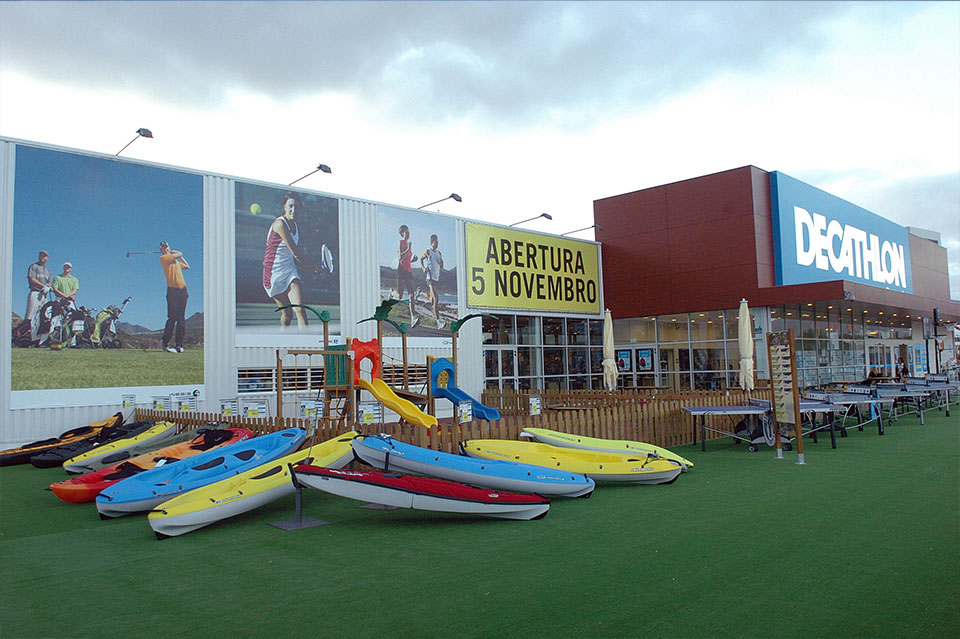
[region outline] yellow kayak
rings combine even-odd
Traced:
[[[520,437],[528,437],[540,443],[561,447],[627,454],[644,454],[676,461],[683,465],[684,472],[693,467],[693,463],[667,449],[643,442],[627,440],[616,440],[596,438],[572,434],[541,428],[525,428],[521,433]]]
[[[152,427],[135,435],[110,442],[73,457],[63,462],[62,466],[69,474],[86,473],[99,470],[119,463],[143,452],[149,451],[163,446],[177,434],[177,423],[163,421],[157,423]]]
[[[351,431],[319,444],[299,451],[229,478],[180,495],[159,505],[148,514],[148,520],[158,539],[181,535],[218,521],[252,510],[294,492],[294,486],[290,474],[290,466],[307,463],[317,466],[337,469],[347,465],[353,458],[351,442],[358,432]]]
[[[488,459],[506,460],[564,470],[568,472],[586,475],[598,482],[622,482],[652,484],[673,483],[682,471],[682,464],[677,461],[658,458],[643,454],[627,454],[559,447],[541,443],[518,441],[485,439],[460,442],[461,452],[472,457]]]

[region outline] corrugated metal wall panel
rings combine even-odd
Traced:
[[[0,142],[0,245],[3,249],[3,257],[0,261],[0,282],[4,283],[0,287],[0,318],[11,318],[12,311],[12,286],[5,283],[12,283],[12,247],[15,147],[12,143]],[[14,420],[10,411],[11,359],[11,327],[9,322],[4,319],[0,324],[0,444],[20,441],[21,426]]]
[[[218,411],[220,399],[237,397],[237,368],[275,368],[276,347],[236,347],[235,290],[235,179],[208,174],[203,176],[204,252],[204,396],[199,408],[208,411]],[[375,202],[339,197],[340,244],[338,265],[341,294],[341,338],[354,337],[365,340],[376,336],[375,322],[358,323],[373,314],[380,301],[379,236],[379,205]],[[6,447],[58,434],[69,428],[101,419],[120,409],[119,401],[80,406],[46,407],[12,409],[10,388],[11,380],[10,323],[3,323],[0,340],[0,446]],[[0,316],[10,318],[17,290],[12,271],[13,209],[16,141],[0,141],[0,243],[4,256],[0,263]],[[474,319],[463,328],[458,338],[459,354],[460,367],[458,385],[474,397],[479,397],[483,382],[481,322]],[[451,339],[412,339],[407,354],[411,363],[424,364],[428,355],[450,358]],[[466,308],[465,269],[459,268],[459,317],[473,311]],[[386,340],[385,359],[399,361],[402,355],[399,339]],[[462,266],[465,253],[462,221],[457,220],[457,255]],[[452,414],[452,407],[438,406],[441,416]],[[320,344],[308,342],[302,348],[320,348]],[[103,395],[111,399],[112,388]]]
[[[237,379],[236,372],[238,355],[235,346],[235,326],[234,313],[236,294],[235,284],[235,230],[234,215],[235,189],[233,180],[220,177],[204,176],[204,366],[205,400],[202,410],[219,411],[219,399],[234,398],[237,393]]]

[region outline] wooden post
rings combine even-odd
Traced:
[[[283,369],[282,360],[280,354],[280,349],[276,349],[276,376],[277,400],[276,423],[279,428],[283,418]]]
[[[431,415],[436,415],[435,406],[435,399],[433,395],[431,379],[432,377],[432,366],[435,359],[434,356],[429,355],[426,357],[427,365],[427,383],[426,387],[427,403],[427,412]]]
[[[408,365],[407,336],[407,332],[401,332],[403,369],[403,386],[404,390],[409,390]]]
[[[458,379],[457,360],[457,337],[458,331],[451,331],[452,339],[452,361],[453,365],[454,379]]]

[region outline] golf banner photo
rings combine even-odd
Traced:
[[[336,198],[237,181],[235,187],[236,261],[236,340],[238,346],[267,346],[282,343],[317,343],[316,336],[323,334],[322,315],[327,314],[330,335],[340,334],[339,202]]]
[[[15,157],[12,266],[13,270],[11,388],[17,396],[13,405],[24,407],[67,398],[96,389],[132,387],[158,387],[203,384],[204,323],[203,182],[196,174],[17,144]]]
[[[468,222],[465,226],[467,300],[470,307],[599,314],[603,311],[600,296],[599,246],[593,243]]]

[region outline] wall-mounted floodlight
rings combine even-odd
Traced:
[[[508,226],[515,226],[527,222],[541,218],[545,218],[548,220],[552,220],[552,216],[549,214],[544,212],[539,215],[526,219],[511,224]]]
[[[323,172],[328,174],[333,173],[331,169],[328,165],[322,164],[318,164],[316,169],[305,175],[301,177],[288,184],[290,186],[312,175],[317,172]]]
[[[457,202],[462,202],[462,197],[455,193],[451,193],[450,195],[434,202],[429,203],[416,208],[422,209],[444,201],[448,199],[452,199]]]
[[[599,231],[603,231],[603,227],[598,224],[594,224],[589,226],[570,231],[560,234],[561,236],[565,236],[574,233],[591,229],[595,229]]]
[[[140,137],[153,138],[153,134],[149,129],[143,128],[139,128],[135,137],[116,153],[117,157],[128,147],[135,141]]]

